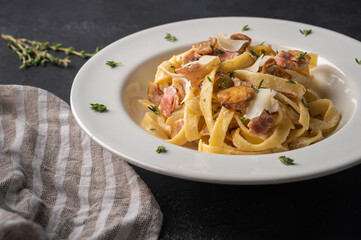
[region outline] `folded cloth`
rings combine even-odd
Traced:
[[[162,222],[162,214],[158,205],[153,196],[145,184],[129,165],[123,160],[104,149],[87,136],[76,123],[68,105],[63,101],[49,92],[38,88],[12,85],[0,85],[0,239],[157,239],[159,234]]]

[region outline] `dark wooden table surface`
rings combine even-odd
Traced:
[[[361,239],[361,165],[326,177],[300,182],[275,185],[245,186],[235,186],[200,183],[165,176],[135,167],[135,169],[152,191],[162,210],[164,218],[160,239]],[[94,1],[84,0],[70,1],[0,0],[0,33],[44,41],[58,42],[91,52],[98,46],[105,46],[125,36],[147,28],[166,23],[189,19],[220,16],[248,16],[278,18],[306,23],[330,29],[361,41],[361,0],[323,1],[220,1],[208,0],[158,1],[154,0],[146,1],[134,0]],[[36,86],[48,90],[69,103],[70,91],[73,79],[85,60],[78,58],[73,58],[71,65],[66,69],[49,65],[45,67],[35,67],[19,70],[20,62],[16,54],[7,48],[5,41],[0,40],[0,84],[16,84]],[[361,57],[361,51],[354,55]]]

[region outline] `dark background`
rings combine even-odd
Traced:
[[[235,186],[201,183],[178,179],[157,174],[135,167],[135,169],[151,190],[159,204],[164,215],[164,219],[160,239],[340,239],[361,239],[361,166],[357,166],[342,172],[325,177],[301,182],[275,185],[247,186]],[[361,1],[332,0],[326,1],[208,1],[183,0],[179,1],[142,1],[138,0],[118,1],[92,1],[86,0],[74,1],[33,1],[29,0],[9,1],[0,0],[0,33],[54,43],[60,42],[67,46],[72,46],[76,49],[92,52],[97,46],[105,46],[125,36],[147,28],[166,23],[189,19],[220,16],[247,16],[266,17],[290,20],[311,24],[336,31],[361,41]],[[70,68],[64,69],[49,65],[45,67],[35,67],[19,70],[20,62],[16,54],[7,48],[5,41],[0,38],[0,84],[16,84],[36,86],[52,92],[69,103],[71,84],[77,72],[86,61],[73,56]],[[354,55],[361,57],[361,51]]]

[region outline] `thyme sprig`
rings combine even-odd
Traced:
[[[292,165],[294,165],[294,160],[291,158],[284,156],[280,156],[279,159],[283,164],[287,166]]]
[[[164,38],[169,41],[172,42],[176,41],[178,39],[176,37],[169,33],[166,33],[166,36]]]
[[[92,103],[90,104],[91,106],[90,108],[94,110],[102,113],[103,112],[107,111],[107,106],[106,106],[102,104],[97,103],[93,104]]]
[[[123,62],[108,61],[107,60],[106,65],[107,65],[111,67],[112,68],[116,67],[117,66]]]
[[[249,25],[248,27],[248,23],[247,25],[243,26],[242,30],[243,31],[241,32],[246,31],[250,30]]]
[[[308,35],[312,33],[312,30],[310,29],[306,30],[308,29],[302,29],[304,30],[299,29],[299,32],[306,37]]]
[[[44,66],[49,62],[54,64],[60,67],[68,67],[70,62],[69,57],[61,58],[49,53],[50,50],[55,51],[61,51],[68,55],[72,54],[79,56],[83,58],[89,58],[91,57],[100,50],[100,47],[97,47],[94,53],[88,53],[83,50],[81,51],[77,51],[72,47],[62,47],[62,44],[58,43],[51,44],[48,42],[42,42],[34,40],[30,40],[25,38],[16,38],[10,35],[1,34],[1,36],[7,43],[10,49],[12,49],[19,57],[23,64],[19,68],[29,67],[41,65]]]

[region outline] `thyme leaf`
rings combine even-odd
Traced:
[[[294,165],[294,160],[285,156],[280,156],[279,159],[283,164],[288,166],[290,165]]]
[[[103,112],[107,111],[107,107],[105,105],[96,103],[94,104],[90,104],[91,106],[90,108],[94,110],[102,113]]]
[[[177,38],[169,33],[166,33],[166,36],[164,38],[169,41],[172,42],[176,41],[177,39]]]
[[[308,35],[312,33],[312,30],[310,29],[306,30],[308,29],[302,29],[304,30],[299,29],[299,32],[306,37]]]

